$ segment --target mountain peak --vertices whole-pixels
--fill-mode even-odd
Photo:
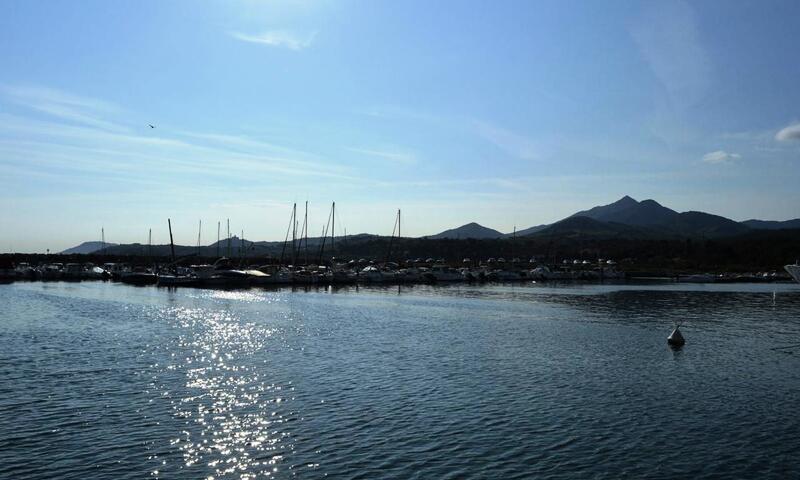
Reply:
[[[448,230],[428,237],[432,239],[447,238],[472,238],[477,239],[496,238],[500,238],[503,234],[496,230],[485,227],[475,222],[472,222],[460,227]]]
[[[639,202],[627,195],[625,195],[620,199],[612,204],[613,205],[621,205],[630,204],[628,205],[638,204]]]
[[[647,199],[640,202],[639,201],[639,205],[646,206],[659,207],[663,207],[661,204],[656,201],[652,199]]]

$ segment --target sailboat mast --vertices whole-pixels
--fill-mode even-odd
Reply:
[[[303,229],[305,241],[305,264],[308,265],[308,200],[305,203],[305,211]]]
[[[335,202],[332,202],[332,213],[331,234],[331,251],[333,255],[335,243]]]
[[[174,246],[173,235],[171,227],[171,221],[168,217],[168,225],[170,238],[171,258],[171,262],[174,263],[175,261],[175,255]]]
[[[293,220],[292,229],[292,264],[296,266],[297,254],[297,247],[296,243],[297,235],[298,223],[296,215],[296,203],[294,203],[293,208],[293,212],[292,216]]]
[[[219,258],[220,254],[220,237],[221,223],[222,222],[218,221],[218,231],[216,247],[216,257]]]
[[[511,259],[513,263],[514,253],[514,246],[516,238],[516,225],[514,225],[512,236],[511,251]]]
[[[231,244],[230,225],[230,221],[231,220],[227,219],[227,257],[230,258],[231,254]]]
[[[148,237],[148,255],[152,260],[152,230],[150,227]]]
[[[105,251],[106,247],[105,244],[104,227],[101,227],[101,252],[102,250],[104,255],[106,253]]]
[[[280,261],[280,265],[282,266],[284,260],[285,252],[288,242],[289,233],[292,228],[292,226],[294,223],[294,209],[293,212],[291,216],[290,217],[290,222],[287,228],[287,232],[286,233],[284,242],[281,253]]]
[[[390,237],[387,254],[386,258],[386,262],[389,262],[391,259],[392,246],[395,233],[398,229],[398,225],[399,217],[396,217],[391,236]]]
[[[201,251],[201,238],[202,224],[202,220],[199,220],[198,236],[197,245],[197,254],[199,258]]]

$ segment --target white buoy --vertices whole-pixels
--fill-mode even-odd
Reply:
[[[668,337],[667,340],[668,344],[672,346],[682,346],[685,344],[685,340],[680,331],[679,332],[679,327],[676,327]]]

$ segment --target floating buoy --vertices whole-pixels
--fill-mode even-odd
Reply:
[[[679,330],[679,327],[676,327],[668,337],[667,340],[668,344],[672,346],[682,346],[685,344],[685,340],[683,336]]]

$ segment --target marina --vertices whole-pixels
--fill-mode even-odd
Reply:
[[[186,267],[174,261],[164,266],[110,262],[98,266],[93,263],[44,263],[33,266],[26,261],[0,270],[0,279],[7,281],[69,281],[108,280],[137,285],[155,285],[166,287],[240,288],[254,286],[289,285],[401,284],[474,283],[499,282],[621,282],[638,278],[620,270],[613,260],[594,262],[576,260],[554,265],[543,264],[534,259],[524,263],[516,258],[509,262],[501,258],[478,261],[467,259],[455,264],[432,258],[380,263],[364,259],[338,263],[334,257],[328,265],[308,265],[252,264],[223,257],[211,263],[191,264],[192,259],[186,259]],[[745,274],[710,274],[662,275],[655,277],[682,283],[710,283],[783,282],[792,281],[792,275],[797,275],[797,265],[786,265],[786,272],[764,272]]]
[[[0,480],[340,480],[800,479],[800,95],[796,47],[800,38],[800,1],[663,2],[457,1],[37,1],[0,2],[0,251]]]

